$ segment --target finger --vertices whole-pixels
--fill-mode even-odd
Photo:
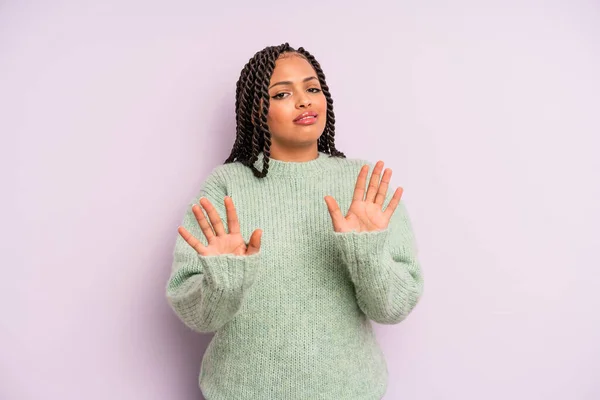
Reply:
[[[240,233],[240,229],[239,222],[236,210],[232,199],[227,195],[224,200],[227,216],[227,222],[230,234]]]
[[[355,189],[353,196],[353,201],[361,201],[364,199],[364,195],[366,186],[366,179],[368,174],[369,166],[364,164],[360,171],[356,182]]]
[[[179,233],[186,242],[200,254],[204,254],[205,248],[205,246],[188,231],[183,227],[179,225],[178,230]]]
[[[393,196],[389,203],[384,212],[384,214],[387,218],[388,222],[390,220],[395,210],[400,202],[403,192],[403,188],[399,187],[395,191]]]
[[[246,253],[248,255],[257,254],[260,250],[262,234],[262,230],[258,229],[256,229],[252,234],[249,240]]]
[[[378,161],[375,166],[370,179],[365,201],[370,202],[374,202],[379,186],[380,182],[381,172],[384,164],[383,161]]]
[[[337,202],[333,197],[329,196],[325,196],[325,200],[331,217],[334,230],[338,231],[344,220],[344,217]]]
[[[381,206],[383,206],[391,178],[392,174],[392,170],[388,168],[384,171],[382,179],[378,189],[377,194],[375,198],[375,203]]]
[[[204,197],[200,199],[200,203],[204,209],[206,211],[213,229],[216,236],[221,236],[226,234],[225,229],[222,223],[222,221],[216,209],[207,198]]]
[[[214,233],[212,228],[206,219],[202,210],[197,204],[192,204],[192,211],[206,239],[210,241],[213,236],[214,238]]]

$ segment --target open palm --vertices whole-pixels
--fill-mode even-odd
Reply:
[[[335,232],[350,232],[377,231],[386,229],[388,225],[392,215],[400,201],[403,191],[401,187],[397,188],[393,196],[388,205],[384,211],[383,207],[392,173],[391,169],[385,169],[380,183],[381,172],[384,165],[383,161],[378,161],[375,166],[367,190],[366,183],[369,169],[368,165],[364,165],[361,169],[357,179],[353,199],[346,216],[343,215],[336,200],[330,196],[326,196],[325,198],[332,221]]]
[[[247,245],[240,232],[240,228],[238,219],[234,204],[230,197],[225,197],[224,202],[226,210],[229,233],[227,233],[218,212],[208,199],[204,198],[200,198],[200,205],[204,208],[211,222],[207,221],[199,205],[192,205],[192,211],[198,222],[201,229],[207,240],[206,246],[183,227],[179,226],[178,231],[184,240],[202,256],[208,256],[225,254],[242,255],[248,256],[259,252],[261,242],[262,230],[256,229],[252,234]]]

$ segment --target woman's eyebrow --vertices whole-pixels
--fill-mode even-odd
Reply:
[[[290,81],[280,81],[282,82],[278,82],[270,86],[269,89],[273,88],[274,86],[281,85],[290,85],[294,83]],[[313,80],[317,80],[317,77],[313,76],[312,76],[304,79],[303,82],[305,82],[315,79]]]

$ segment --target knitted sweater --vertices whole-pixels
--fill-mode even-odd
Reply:
[[[233,199],[243,236],[246,240],[257,227],[263,230],[260,253],[249,256],[222,255],[202,257],[179,236],[176,240],[172,272],[166,290],[168,302],[181,321],[196,332],[216,332],[204,354],[200,369],[199,386],[206,400],[380,400],[386,391],[388,375],[387,366],[369,320],[382,324],[395,324],[405,319],[418,302],[423,290],[423,281],[410,221],[403,200],[397,207],[387,229],[382,231],[338,233],[334,231],[324,196],[333,195],[345,215],[351,203],[357,176],[362,165],[370,164],[369,180],[373,164],[362,160],[336,158],[320,152],[318,158],[307,162],[288,162],[271,159],[268,176],[262,180],[254,177],[250,169],[238,162],[218,166],[211,172],[193,203],[206,196],[216,208],[227,228],[223,197],[228,194]],[[181,225],[206,245],[206,240],[193,216],[190,203]],[[261,167],[262,153],[255,165]],[[385,207],[393,194],[390,189]]]

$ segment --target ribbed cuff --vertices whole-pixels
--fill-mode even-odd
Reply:
[[[344,258],[348,264],[362,264],[374,261],[379,260],[383,253],[389,232],[389,229],[379,231],[347,232],[334,232],[334,239]]]
[[[260,258],[260,252],[249,256],[241,256],[228,254],[212,256],[204,256],[198,255],[199,267],[203,271],[207,286],[214,288],[218,288],[231,290],[240,289],[244,290],[250,286],[254,281],[258,270]]]

